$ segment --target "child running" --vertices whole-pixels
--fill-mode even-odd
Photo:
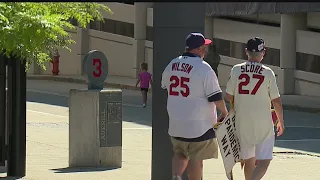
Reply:
[[[147,101],[147,95],[149,88],[149,83],[151,86],[152,82],[152,76],[148,71],[148,64],[144,62],[140,64],[141,71],[138,76],[138,79],[136,83],[136,88],[140,82],[140,86],[142,95],[143,104],[142,106],[143,108],[146,107]]]

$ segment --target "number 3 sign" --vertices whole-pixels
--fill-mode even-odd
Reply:
[[[101,51],[93,50],[92,49],[85,57],[83,63],[83,74],[85,75],[88,85],[88,89],[103,89],[104,82],[108,74],[108,62],[106,57]]]

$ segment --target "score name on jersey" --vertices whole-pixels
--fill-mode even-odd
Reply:
[[[258,74],[262,74],[262,73],[264,69],[261,65],[253,64],[245,64],[247,65],[242,65],[241,68],[241,73],[249,72],[253,72]]]

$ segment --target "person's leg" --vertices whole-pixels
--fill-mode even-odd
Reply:
[[[146,100],[147,92],[145,88],[141,88],[142,97],[143,107],[146,107]]]
[[[252,178],[252,174],[255,168],[255,157],[252,157],[252,158],[244,160],[245,162],[244,167],[244,171],[245,179],[247,180],[251,180]]]
[[[251,180],[260,180],[265,174],[269,166],[271,159],[272,161],[274,143],[275,139],[273,135],[272,137],[271,137],[263,143],[259,145],[257,145],[256,149],[256,153],[257,165],[254,171],[253,171]]]
[[[172,160],[172,180],[181,180],[181,178],[188,165],[189,160],[186,156],[186,152],[188,145],[188,143],[177,140],[171,137],[171,140],[173,147],[174,154]]]
[[[245,179],[247,180],[251,180],[252,174],[253,170],[254,172],[255,164],[255,146],[246,144],[247,143],[241,143],[240,141],[240,143],[242,158],[244,161],[244,171]]]
[[[146,88],[145,93],[145,98],[144,101],[146,105],[147,103],[148,90],[150,89]]]
[[[172,172],[173,178],[181,178],[188,165],[189,160],[182,154],[178,153],[174,153],[172,160]]]
[[[200,180],[202,179],[203,169],[203,160],[215,158],[215,159],[218,158],[218,144],[216,140],[217,139],[211,139],[206,141],[198,142],[191,142],[188,150],[190,158],[190,159],[187,171],[188,171],[188,176],[189,180]]]
[[[271,160],[258,160],[258,164],[257,165],[252,173],[252,176],[250,180],[258,180],[262,179],[262,178],[265,174],[269,166]]]
[[[143,94],[143,104],[147,105],[146,104],[147,98],[147,91],[148,90],[144,89]]]
[[[141,95],[142,99],[142,102],[144,102],[144,90],[145,89],[141,88],[141,93],[142,97]]]
[[[200,180],[202,179],[203,165],[203,160],[190,160],[189,163],[187,171],[188,171],[188,179],[191,180]]]

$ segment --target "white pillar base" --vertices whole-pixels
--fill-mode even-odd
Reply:
[[[119,168],[122,166],[122,94],[121,90],[114,89],[92,90],[78,90],[72,89],[69,93],[69,167],[96,167]]]

